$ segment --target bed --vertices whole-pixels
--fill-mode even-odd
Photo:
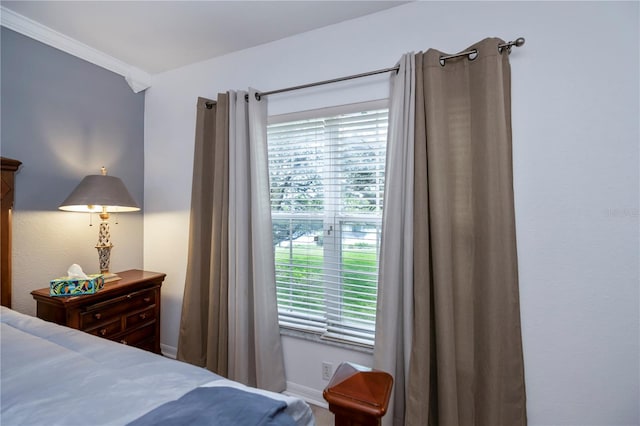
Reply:
[[[216,375],[208,370],[51,323],[1,307],[0,318],[0,375],[1,381],[0,394],[1,408],[0,421],[2,425],[129,425],[133,426],[197,424],[206,425],[315,425],[309,406],[301,399],[247,387]]]

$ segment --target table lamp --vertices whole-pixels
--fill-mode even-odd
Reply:
[[[58,208],[65,211],[98,213],[101,219],[98,242],[96,246],[99,258],[100,270],[104,277],[105,282],[120,279],[117,275],[109,272],[110,252],[113,245],[110,240],[110,233],[108,220],[110,213],[139,211],[140,209],[126,188],[121,179],[113,176],[108,176],[106,168],[102,166],[100,175],[87,175]]]

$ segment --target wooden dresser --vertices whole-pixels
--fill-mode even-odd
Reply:
[[[31,293],[37,303],[37,316],[42,319],[84,331],[91,334],[160,354],[160,326],[161,286],[166,274],[137,270],[130,270],[116,273],[123,279],[106,283],[103,289],[95,294],[69,297],[50,297],[48,287],[32,291]]]

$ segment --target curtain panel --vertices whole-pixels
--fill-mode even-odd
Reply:
[[[255,92],[252,88],[249,93],[242,91],[230,92],[230,163],[232,170],[230,177],[229,266],[229,378],[248,385],[279,392],[286,389],[283,353],[279,331],[275,278],[275,265],[273,245],[268,167],[266,130],[267,120],[267,99],[256,100]]]
[[[405,425],[464,426],[526,425],[526,402],[520,318],[513,187],[510,103],[510,67],[507,53],[498,51],[499,39],[486,39],[464,50],[478,50],[474,59],[463,56],[440,63],[440,57],[447,54],[432,49],[415,55],[415,108],[395,100],[408,90],[397,82],[400,76],[392,76],[391,117],[400,116],[391,122],[408,122],[415,113],[413,163],[413,186],[406,185],[404,199],[413,199],[412,209],[412,251],[395,242],[396,252],[388,249],[400,227],[409,216],[404,209],[384,203],[389,217],[383,221],[384,245],[381,255],[380,290],[376,335],[375,366],[394,373],[396,394],[392,418],[385,418],[385,424]],[[390,151],[406,143],[406,137],[390,123],[389,141]],[[408,272],[399,266],[409,264],[402,256],[412,256],[412,283],[407,283]],[[391,181],[400,162],[388,165]],[[395,186],[388,185],[385,191],[394,191]]]
[[[388,138],[385,174],[385,203],[383,211],[383,228],[381,245],[374,358],[374,368],[392,373],[394,381],[390,406],[384,420],[384,425],[403,424],[407,382],[413,323],[413,210],[415,98],[415,54],[404,54],[400,61],[398,73],[391,78]]]
[[[177,359],[204,367],[216,373],[226,377],[228,373],[228,261],[229,167],[228,160],[229,140],[228,94],[219,94],[217,102],[202,98],[197,100],[197,108],[189,237],[188,258],[177,354]]]
[[[499,52],[497,46],[502,40],[486,39],[465,50],[478,49],[477,57],[471,61],[466,57],[447,60],[443,67],[438,60],[443,53],[432,49],[416,56],[416,94],[414,224],[414,319],[416,324],[429,324],[429,327],[414,328],[407,406],[409,424],[450,425],[526,425],[524,374],[520,321],[512,167],[510,84],[510,68],[508,54]]]
[[[217,102],[199,98],[197,110],[189,249],[178,349],[178,359],[201,366],[230,379],[252,386],[279,392],[286,388],[283,356],[278,323],[270,207],[266,136],[267,102],[256,100],[252,89],[247,103],[245,99],[246,92],[219,94]]]

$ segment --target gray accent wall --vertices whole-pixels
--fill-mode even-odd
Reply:
[[[144,104],[144,93],[135,94],[121,76],[10,30],[2,27],[1,40],[1,155],[23,161],[18,182],[20,187],[16,194],[16,209],[54,211],[86,174],[98,174],[101,166],[106,166],[110,174],[121,178],[139,205],[143,204]]]
[[[110,219],[113,246],[110,271],[143,267],[144,160],[144,93],[135,94],[121,76],[3,27],[0,35],[1,47],[1,131],[0,154],[23,162],[16,176],[16,192],[13,216],[13,308],[23,312],[35,314],[35,304],[30,295],[31,290],[47,286],[50,279],[64,275],[69,265],[78,262],[88,274],[98,271],[97,251],[94,247],[97,241],[99,218],[94,214],[92,227],[88,214],[63,212],[56,209],[86,174],[99,174],[102,166],[107,168],[109,174],[121,178],[136,201],[143,208],[141,212],[121,214]]]

